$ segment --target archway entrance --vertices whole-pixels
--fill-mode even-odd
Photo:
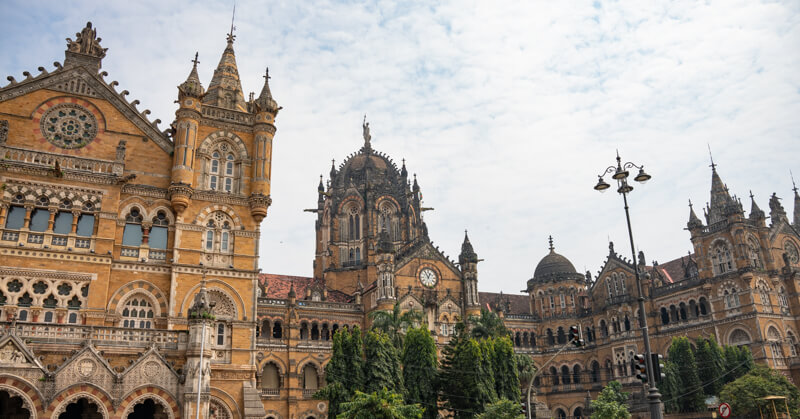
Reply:
[[[98,407],[94,402],[86,398],[81,398],[69,404],[68,404],[64,412],[59,415],[58,419],[104,419],[103,416]]]
[[[136,404],[130,414],[128,414],[127,419],[168,419],[169,415],[165,411],[163,406],[159,403],[157,403],[153,400],[148,398]]]
[[[31,413],[24,407],[24,400],[19,396],[13,395],[3,389],[0,393],[0,412],[2,412],[4,418],[13,419],[28,419],[31,417]]]

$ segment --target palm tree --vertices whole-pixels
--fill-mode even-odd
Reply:
[[[401,349],[403,344],[402,339],[402,335],[408,327],[419,325],[423,320],[423,314],[421,311],[411,310],[401,313],[399,304],[395,303],[392,312],[382,311],[375,311],[370,313],[369,316],[372,321],[372,328],[380,330],[388,334],[396,348]]]
[[[470,316],[469,322],[472,326],[471,333],[472,337],[477,338],[485,338],[503,336],[507,335],[509,333],[504,324],[502,319],[495,313],[482,307],[480,316]]]

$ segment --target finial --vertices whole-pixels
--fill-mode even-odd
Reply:
[[[711,151],[710,144],[707,144],[709,152],[710,159],[711,163],[710,166],[712,169],[712,171],[715,171],[716,166],[713,160],[713,156]]]
[[[267,66],[266,69],[265,76],[262,77],[264,77],[266,82],[268,82],[268,81],[271,77],[269,75],[269,69]]]
[[[198,66],[196,65],[200,63],[198,59],[199,55],[199,51],[198,53],[197,51],[193,60],[190,61],[193,62],[195,68]]]
[[[752,201],[754,198],[754,193],[753,195],[752,190],[749,191],[749,196],[751,199]]]
[[[235,10],[236,4],[234,0],[234,3],[232,17],[230,31],[228,35],[227,36],[227,42],[232,44],[235,39],[234,30],[236,29],[234,25],[235,14]]]
[[[691,199],[688,200],[690,209],[693,209],[693,205]]]
[[[790,177],[792,181],[793,187],[792,189],[795,193],[796,194],[798,193],[798,189],[795,183],[795,181],[793,177],[792,171],[790,169]]]
[[[554,251],[553,239],[550,235],[548,240],[549,242],[549,249],[551,252]]]
[[[366,149],[370,149],[371,147],[370,142],[371,138],[369,124],[366,120],[366,113],[362,124],[363,136],[365,144],[364,143],[364,148]]]

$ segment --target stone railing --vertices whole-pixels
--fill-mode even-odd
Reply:
[[[276,397],[280,396],[280,389],[268,389],[262,388],[260,391],[261,397]]]
[[[0,322],[0,334],[14,333],[19,337],[32,343],[73,344],[81,344],[87,340],[92,340],[95,345],[102,346],[130,347],[145,348],[154,343],[163,349],[185,349],[188,341],[188,331],[181,331],[146,329],[138,329],[96,326],[50,324],[17,322],[13,330],[10,322]]]
[[[361,306],[357,304],[349,303],[344,303],[324,301],[320,301],[298,300],[297,304],[299,307],[315,309],[341,310],[352,311],[361,311]]]
[[[79,172],[112,175],[123,175],[124,163],[112,161],[96,159],[91,159],[46,152],[13,147],[4,146],[0,148],[0,155],[3,159],[3,163],[21,163],[46,169],[56,170],[56,164],[63,171],[72,171]],[[58,173],[53,173],[57,176],[61,175]]]
[[[259,296],[258,301],[257,300],[258,305],[277,306],[286,306],[287,304],[287,300],[283,299],[268,298],[260,297]]]
[[[703,283],[705,281],[696,276],[693,277],[659,287],[653,289],[653,297],[659,297],[675,292],[694,287]]]
[[[67,250],[71,251],[92,252],[94,248],[94,237],[86,237],[73,234],[66,235],[56,234],[51,230],[40,232],[34,232],[26,229],[22,230],[1,230],[0,238],[1,244],[12,245],[16,245],[22,247],[31,247],[39,249],[48,249]]]
[[[269,338],[259,337],[256,341],[257,346],[281,346],[285,347],[288,343],[288,340],[284,338],[279,339],[273,338]]]
[[[247,113],[208,106],[203,106],[202,111],[203,116],[208,118],[239,123],[251,125],[253,122],[253,116]]]

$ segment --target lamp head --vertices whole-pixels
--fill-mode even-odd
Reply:
[[[629,176],[629,172],[618,167],[617,171],[612,175],[612,178],[616,180],[621,180],[626,178]]]
[[[633,189],[634,188],[626,183],[628,182],[625,182],[619,187],[617,192],[621,194],[625,194],[631,192]]]
[[[634,179],[636,181],[642,183],[646,183],[650,178],[651,180],[651,175],[647,174],[643,169],[643,167],[641,167],[638,174],[637,175]]]
[[[599,176],[598,182],[594,187],[594,189],[601,192],[605,192],[610,186],[609,184],[605,182],[601,176]]]

